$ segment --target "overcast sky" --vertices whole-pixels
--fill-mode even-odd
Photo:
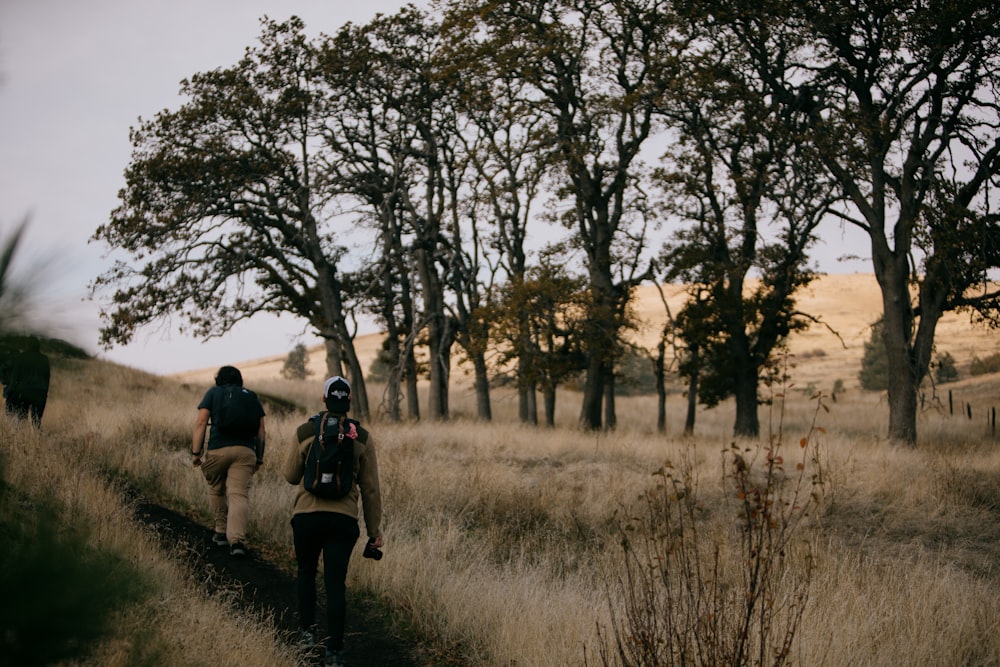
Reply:
[[[220,341],[201,342],[176,334],[177,322],[159,331],[140,331],[134,344],[105,352],[98,349],[98,304],[87,300],[87,285],[110,265],[104,247],[87,240],[115,207],[130,154],[129,131],[139,117],[151,118],[158,110],[180,106],[179,82],[193,74],[235,64],[248,46],[256,44],[262,15],[281,22],[293,14],[303,18],[308,34],[332,33],[346,22],[365,23],[377,13],[393,13],[405,3],[387,0],[0,0],[0,238],[6,238],[15,225],[27,216],[29,225],[17,266],[23,273],[44,263],[39,291],[51,319],[62,335],[94,353],[127,365],[164,374],[287,353],[298,342],[317,343],[312,336],[301,337],[304,325],[289,318],[250,320]],[[846,249],[830,243],[820,248],[822,268],[828,272],[871,271],[866,263],[839,264],[832,260],[859,242],[856,235],[846,237]],[[841,234],[831,226],[824,234],[836,240]]]

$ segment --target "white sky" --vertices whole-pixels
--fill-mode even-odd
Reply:
[[[256,45],[262,16],[281,21],[295,14],[304,20],[308,34],[333,33],[346,22],[365,23],[379,13],[393,13],[405,4],[399,0],[11,0],[0,0],[0,238],[5,238],[26,215],[30,221],[15,267],[23,276],[41,265],[39,293],[58,334],[111,360],[158,373],[170,373],[286,353],[300,340],[311,345],[319,339],[299,338],[304,326],[290,318],[255,318],[222,339],[205,342],[177,335],[177,323],[156,331],[140,331],[133,344],[106,352],[98,350],[99,305],[87,299],[87,285],[110,265],[104,245],[87,241],[115,207],[130,155],[129,130],[140,117],[151,118],[159,110],[179,107],[179,81],[196,73],[235,64],[248,46]]]
[[[98,304],[87,299],[87,285],[111,264],[103,245],[87,241],[116,205],[130,153],[129,130],[140,118],[150,118],[163,108],[176,109],[182,101],[177,94],[180,80],[196,73],[234,64],[260,35],[260,16],[282,21],[295,14],[303,19],[309,34],[332,33],[346,22],[365,23],[377,13],[393,13],[406,3],[393,0],[41,0],[0,0],[0,238],[5,238],[19,221],[29,216],[29,227],[15,268],[23,271],[42,263],[40,291],[52,321],[62,336],[103,357],[134,367],[163,374],[233,363],[287,353],[297,342],[316,343],[318,339],[301,336],[305,325],[290,318],[254,318],[222,339],[205,342],[178,335],[176,322],[158,331],[139,331],[133,344],[106,352],[98,350]],[[847,229],[842,246],[831,242],[841,237],[838,229],[826,227],[827,245],[816,249],[822,269],[829,272],[872,271],[868,262],[836,263],[834,258],[845,253],[868,255],[859,233]]]

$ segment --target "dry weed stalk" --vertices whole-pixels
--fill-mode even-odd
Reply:
[[[674,665],[782,665],[788,662],[806,607],[814,571],[814,535],[804,529],[805,520],[821,501],[823,482],[815,419],[823,405],[823,396],[815,396],[817,407],[810,433],[799,441],[801,453],[793,474],[787,474],[780,432],[766,446],[740,447],[735,443],[723,451],[722,493],[716,510],[708,509],[700,497],[690,446],[677,466],[669,461],[654,473],[657,483],[642,494],[639,510],[619,523],[623,556],[620,573],[610,575],[611,633],[598,627],[598,657],[603,665],[618,664],[636,667]]]

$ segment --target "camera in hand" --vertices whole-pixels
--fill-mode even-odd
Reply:
[[[383,556],[383,552],[373,545],[374,539],[369,539],[363,551],[363,557],[376,560],[380,560]]]

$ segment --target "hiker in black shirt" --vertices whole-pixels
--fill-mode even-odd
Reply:
[[[30,418],[35,427],[40,427],[42,417],[46,404],[50,381],[50,364],[48,358],[40,350],[39,339],[35,336],[21,337],[15,344],[13,352],[4,370],[4,395],[7,413],[19,419]]]
[[[214,519],[213,543],[222,546],[229,545],[231,556],[238,558],[246,555],[245,539],[249,513],[249,490],[252,476],[263,462],[265,439],[264,410],[255,393],[243,387],[242,374],[234,366],[222,366],[215,377],[215,386],[208,390],[199,404],[193,435],[191,452],[193,465],[200,468],[209,486],[209,503]],[[206,439],[210,421],[212,430]]]

